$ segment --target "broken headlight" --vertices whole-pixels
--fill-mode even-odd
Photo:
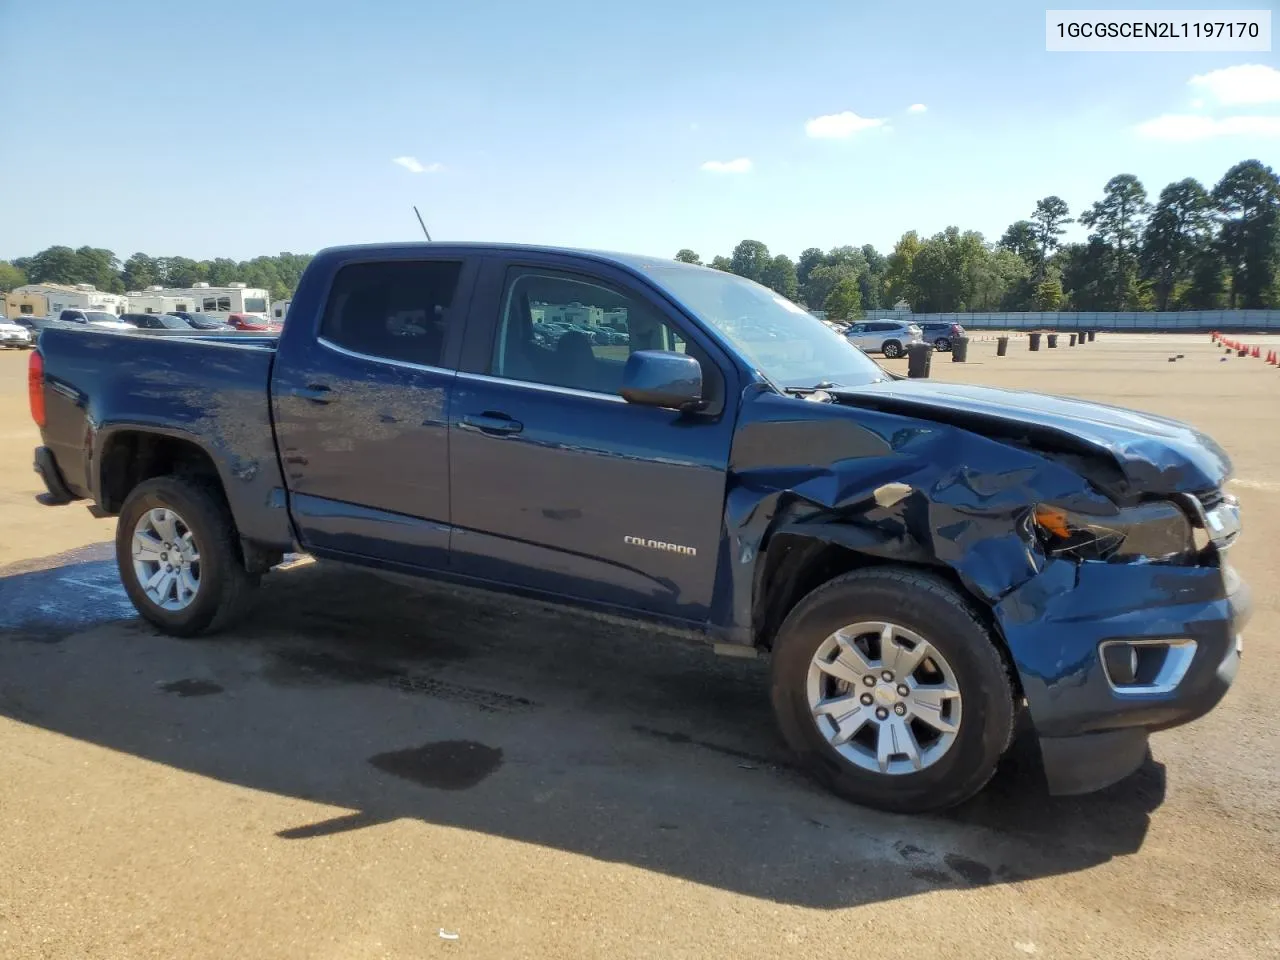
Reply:
[[[1101,516],[1084,514],[1048,504],[1037,505],[1034,512],[1035,525],[1049,554],[1075,559],[1119,562],[1146,561],[1170,562],[1188,558],[1196,552],[1191,522],[1186,513],[1175,504],[1167,501],[1154,501],[1119,510],[1115,515]]]

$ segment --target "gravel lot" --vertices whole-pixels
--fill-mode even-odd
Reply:
[[[1254,589],[1256,608],[1237,685],[1218,710],[1196,724],[1154,736],[1152,761],[1133,778],[1088,798],[1048,799],[1038,781],[1034,754],[1018,750],[982,797],[942,817],[904,818],[862,810],[829,797],[790,768],[767,711],[765,662],[724,660],[678,638],[527,603],[450,590],[415,588],[313,563],[270,575],[253,618],[229,636],[195,642],[162,638],[133,618],[110,559],[113,522],[92,519],[82,505],[44,507],[29,457],[38,437],[26,411],[26,354],[0,352],[0,958],[380,958],[457,957],[759,958],[1278,957],[1280,949],[1280,739],[1267,691],[1280,689],[1277,575],[1280,558],[1280,370],[1253,359],[1223,359],[1204,336],[1101,335],[1095,344],[1030,354],[1023,338],[1001,359],[988,339],[972,343],[967,365],[935,356],[934,377],[1075,395],[1186,419],[1215,436],[1233,455],[1246,532],[1232,559]]]

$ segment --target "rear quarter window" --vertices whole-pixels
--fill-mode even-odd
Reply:
[[[462,261],[397,261],[350,264],[338,270],[320,327],[320,337],[332,344],[366,356],[429,366],[441,365],[449,308],[453,305],[462,269]]]

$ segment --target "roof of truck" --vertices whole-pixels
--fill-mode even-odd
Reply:
[[[429,242],[404,242],[343,245],[326,248],[319,253],[339,255],[346,253],[367,254],[376,251],[394,250],[403,251],[416,249],[437,254],[447,252],[478,253],[569,254],[617,264],[636,270],[642,270],[657,267],[672,267],[694,269],[712,269],[701,265],[688,264],[673,259],[636,254],[580,248],[507,243],[433,241]]]

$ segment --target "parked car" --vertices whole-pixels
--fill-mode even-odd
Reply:
[[[197,330],[215,332],[224,332],[236,329],[229,324],[215,317],[196,312],[174,311],[169,311],[168,315],[180,318],[190,327]]]
[[[873,320],[852,323],[845,332],[845,337],[852,343],[868,353],[882,353],[885,357],[890,359],[902,356],[907,344],[922,341],[921,328],[912,323],[892,320]]]
[[[521,246],[432,243],[322,250],[306,268],[280,338],[128,337],[49,327],[29,361],[30,405],[42,439],[34,460],[54,503],[89,498],[96,513],[117,516],[116,552],[122,584],[142,617],[172,636],[216,631],[242,613],[256,583],[287,553],[539,597],[699,632],[723,654],[771,657],[771,701],[781,733],[803,766],[845,798],[899,812],[931,810],[961,802],[986,784],[1023,715],[1036,736],[1053,793],[1095,791],[1135,771],[1146,759],[1148,732],[1189,722],[1215,707],[1235,677],[1250,599],[1230,564],[1240,508],[1224,489],[1232,464],[1215,441],[1174,420],[1072,399],[894,376],[809,314],[743,277],[667,260]],[[546,346],[533,339],[534,305],[578,302],[629,317],[627,357],[599,356],[577,330]]]
[[[106,329],[126,330],[135,329],[132,325],[119,319],[116,314],[106,311],[87,309],[63,309],[59,315],[58,322],[64,324],[70,323]]]
[[[121,320],[131,324],[138,329],[159,330],[178,330],[188,332],[192,329],[185,321],[180,318],[166,314],[146,313],[126,313],[121,316]]]
[[[265,332],[271,329],[269,321],[265,318],[250,314],[233,313],[228,316],[228,324],[238,331],[254,331]]]
[[[918,324],[924,340],[932,343],[935,349],[940,352],[947,352],[951,350],[953,339],[965,336],[965,330],[960,324],[946,321],[933,321]]]
[[[32,333],[26,326],[0,319],[0,348],[30,348],[33,344]]]

